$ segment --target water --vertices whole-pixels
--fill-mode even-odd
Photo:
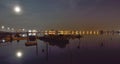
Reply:
[[[1,43],[0,46],[0,64],[118,64],[120,63],[119,58],[120,60],[120,36],[118,35],[101,35],[95,36],[95,35],[93,36],[85,36],[79,39],[71,39],[70,38],[69,43],[65,43],[61,42],[62,44],[57,44],[60,43],[60,42],[56,42],[56,44],[50,43],[51,42],[46,42],[38,40],[37,39],[38,45],[36,46],[28,46],[30,47],[25,46],[25,44],[26,40],[21,40],[20,42],[14,41],[11,44],[10,42],[6,43]]]

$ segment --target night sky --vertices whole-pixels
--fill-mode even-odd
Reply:
[[[16,28],[36,29],[43,29],[41,30],[48,29],[81,29],[85,28],[90,29],[97,29],[101,27],[102,26],[108,27],[110,26],[115,27],[120,25],[120,0],[0,0],[0,26],[3,25]],[[13,10],[14,6],[15,6],[18,5],[20,6],[22,10],[21,14],[16,14]]]

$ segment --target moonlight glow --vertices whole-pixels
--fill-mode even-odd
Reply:
[[[23,52],[17,52],[16,55],[18,58],[21,58],[23,54],[21,53]]]
[[[16,6],[15,5],[14,10],[16,13],[20,13],[21,11],[21,7],[20,6]]]

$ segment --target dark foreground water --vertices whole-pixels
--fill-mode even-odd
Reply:
[[[6,43],[1,43],[0,46],[0,64],[120,64],[120,36],[118,35],[100,35],[96,36],[84,36],[83,38],[77,39],[70,39],[68,43],[60,42],[57,43],[53,42],[54,43],[46,42],[38,40],[38,45],[36,46],[28,46],[30,47],[25,46],[25,40],[19,42],[13,41],[11,44],[10,42]]]

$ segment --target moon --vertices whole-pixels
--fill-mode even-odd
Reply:
[[[14,12],[19,13],[21,12],[21,7],[19,6],[15,6],[14,8]]]

